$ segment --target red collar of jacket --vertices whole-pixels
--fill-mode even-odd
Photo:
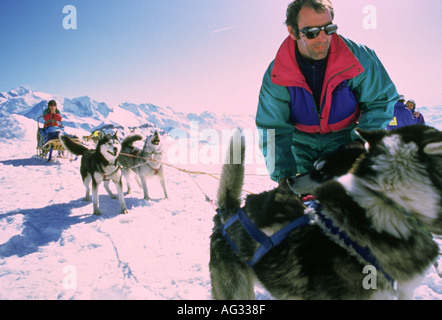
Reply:
[[[350,50],[342,39],[335,33],[332,37],[328,58],[327,68],[324,81],[323,94],[329,85],[333,82],[332,88],[345,80],[351,79],[364,72],[363,66]],[[296,42],[289,36],[282,44],[276,56],[272,72],[272,82],[275,84],[288,87],[301,87],[311,92],[299,67],[296,58]]]

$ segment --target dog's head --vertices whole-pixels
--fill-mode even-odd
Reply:
[[[155,151],[159,150],[161,147],[161,140],[159,135],[157,131],[155,131],[152,135],[147,137],[145,141],[144,150],[146,151],[150,150]]]
[[[422,222],[427,229],[436,234],[442,234],[442,131],[423,125],[414,125],[400,128],[392,131],[378,130],[373,131],[357,130],[362,138],[366,140],[369,146],[368,152],[357,164],[352,171],[353,176],[363,185],[386,198],[396,206],[396,211],[405,213],[412,216]]]
[[[324,154],[315,162],[313,170],[307,173],[289,178],[288,182],[292,191],[297,194],[310,194],[316,188],[324,182],[343,175],[349,172],[349,171],[353,166],[355,162],[360,156],[367,151],[361,147],[340,147],[338,150]]]
[[[160,137],[157,131],[155,131],[153,135],[151,137],[151,143],[154,145],[159,145],[161,142]]]
[[[120,153],[121,149],[121,144],[119,138],[117,137],[117,133],[113,134],[107,134],[103,131],[101,131],[98,136],[97,149],[103,156],[103,157],[111,163],[114,162]]]

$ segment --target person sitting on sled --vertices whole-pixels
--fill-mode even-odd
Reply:
[[[58,139],[61,132],[63,132],[62,120],[62,116],[60,112],[57,107],[57,104],[55,100],[48,101],[48,108],[43,111],[44,127],[42,131],[42,134],[44,138],[45,142],[54,139]]]
[[[55,126],[60,127],[62,126],[62,116],[57,107],[57,104],[55,100],[52,100],[48,102],[48,108],[43,111],[43,117],[45,122],[44,124],[44,128]]]

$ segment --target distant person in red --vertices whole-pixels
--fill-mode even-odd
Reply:
[[[60,134],[63,132],[62,121],[62,117],[57,107],[57,104],[55,100],[48,101],[48,108],[43,111],[44,127],[41,132],[44,140],[44,142],[54,139],[58,139]]]
[[[43,114],[44,122],[45,120],[44,127],[44,128],[53,127],[61,127],[62,125],[62,117],[58,109],[57,110],[57,105],[55,100],[51,100],[48,104],[48,108],[44,110]]]

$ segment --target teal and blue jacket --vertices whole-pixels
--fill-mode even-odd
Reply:
[[[256,124],[261,134],[260,146],[266,160],[268,169],[272,179],[278,181],[285,177],[291,176],[311,170],[314,162],[325,152],[332,151],[342,145],[359,138],[354,129],[358,128],[369,129],[385,129],[386,125],[392,120],[394,107],[399,98],[396,88],[374,51],[365,46],[359,45],[335,33],[332,37],[320,102],[320,106],[316,105],[312,91],[309,87],[296,59],[296,43],[289,36],[283,43],[264,76],[259,98],[259,102],[256,117]],[[267,130],[275,130],[275,141],[268,141]]]

